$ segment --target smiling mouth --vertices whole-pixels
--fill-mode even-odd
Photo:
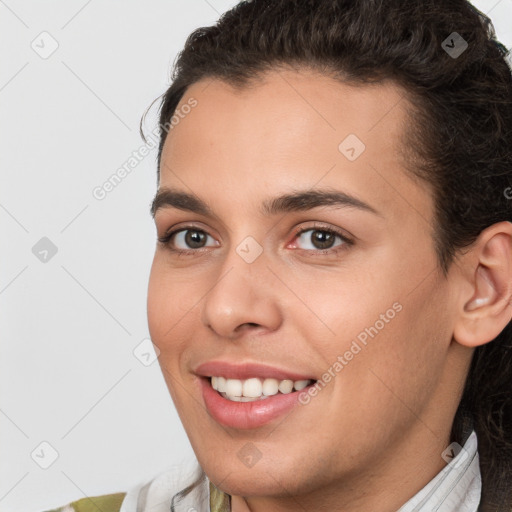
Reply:
[[[300,380],[293,381],[288,379],[280,380],[272,378],[260,378],[256,377],[245,379],[232,379],[219,376],[212,376],[207,378],[211,387],[219,393],[224,398],[231,401],[240,402],[250,402],[268,399],[276,395],[285,395],[300,391],[305,388],[317,382],[314,379]]]

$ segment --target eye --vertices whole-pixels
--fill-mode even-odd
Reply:
[[[302,246],[300,249],[322,253],[329,252],[336,252],[338,247],[349,245],[353,242],[339,232],[333,229],[322,226],[318,226],[313,228],[303,229],[297,233],[296,238]],[[298,245],[296,241],[294,245]]]
[[[323,226],[315,226],[301,230],[296,233],[294,240],[300,241],[293,243],[293,247],[310,252],[320,254],[331,253],[335,253],[353,244],[353,242],[343,234],[332,228]],[[184,228],[178,229],[165,234],[157,240],[165,246],[173,252],[180,254],[191,254],[203,248],[218,246],[218,242],[210,235],[203,230],[193,226],[189,226]],[[209,238],[213,243],[206,245]]]
[[[186,252],[197,249],[200,249],[207,246],[205,244],[208,238],[215,242],[213,245],[216,245],[216,242],[213,238],[204,231],[193,227],[184,228],[167,233],[163,236],[158,238],[159,242],[168,246],[170,250],[178,252]]]

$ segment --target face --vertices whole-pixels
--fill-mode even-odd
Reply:
[[[433,204],[427,185],[414,181],[404,169],[397,148],[406,125],[406,101],[401,90],[391,83],[354,88],[313,72],[273,71],[251,86],[236,90],[220,80],[205,80],[190,86],[177,109],[181,115],[170,131],[163,148],[158,202],[154,220],[159,238],[175,233],[157,245],[148,289],[148,316],[151,338],[160,351],[159,360],[168,388],[199,462],[209,478],[230,494],[248,496],[278,496],[305,494],[365,478],[367,483],[391,461],[409,460],[434,443],[441,453],[450,422],[439,411],[455,411],[457,399],[453,394],[460,376],[446,370],[452,349],[453,299],[449,281],[439,270],[432,240]],[[209,386],[211,376],[267,378],[282,375],[317,380],[305,389],[253,402],[229,401]],[[211,361],[235,365],[203,370],[199,367]],[[193,195],[200,201],[185,201],[184,196],[163,194],[167,190]],[[296,194],[302,198],[277,201],[273,199]],[[250,364],[269,366],[268,373]]]

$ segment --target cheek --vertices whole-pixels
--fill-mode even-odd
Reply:
[[[148,287],[147,302],[147,309],[148,325],[152,342],[162,350],[162,339],[167,322],[165,320],[167,316],[164,312],[168,311],[168,307],[172,302],[171,298],[166,290],[167,288],[165,277],[158,260],[158,256],[155,255],[151,269]]]
[[[451,338],[450,310],[447,285],[436,271],[429,274],[423,269],[435,268],[435,263],[418,260],[414,266],[411,261],[406,273],[398,264],[381,265],[379,272],[359,271],[343,278],[329,277],[317,279],[299,292],[307,295],[307,303],[318,318],[313,319],[295,314],[294,319],[301,324],[301,330],[325,363],[323,380],[328,381],[321,393],[332,394],[327,404],[329,417],[338,419],[334,422],[337,430],[340,425],[351,426],[353,433],[361,429],[381,439],[401,429],[416,418],[412,411],[419,414],[432,396],[442,375],[444,362]]]
[[[154,258],[150,274],[147,298],[147,312],[149,329],[152,340],[164,353],[170,344],[175,344],[179,338],[178,334],[192,315],[194,308],[198,302],[198,298],[202,295],[198,287],[198,280],[186,274],[182,269],[172,271],[165,261],[165,255],[157,253]]]
[[[402,432],[422,415],[436,392],[443,373],[443,367],[450,341],[449,317],[442,314],[443,304],[442,298],[432,289],[425,288],[424,293],[402,298],[394,315],[386,311],[387,303],[377,306],[363,327],[355,326],[356,335],[343,340],[345,354],[352,357],[340,373],[340,378],[334,391],[337,403],[342,407],[333,408],[332,413],[348,417],[353,430],[363,429],[367,434],[384,441],[387,437]],[[356,355],[349,355],[356,350]]]
[[[192,294],[187,294],[184,286],[180,285],[180,281],[174,273],[170,272],[168,267],[165,263],[165,258],[157,253],[154,258],[149,278],[147,298],[147,310],[148,326],[151,339],[160,352],[158,360],[162,373],[172,399],[179,413],[186,409],[186,403],[182,402],[183,377],[180,368],[186,339],[181,334],[184,328],[191,328],[187,324],[190,320],[191,314],[187,315],[187,310],[190,314],[191,305],[188,304]],[[188,410],[186,414],[191,414]]]
[[[193,304],[188,304],[197,296],[187,291],[174,274],[170,273],[161,256],[156,255],[151,270],[148,287],[147,302],[147,313],[149,333],[152,341],[159,351],[158,361],[165,381],[174,403],[180,408],[180,395],[179,391],[184,386],[181,368],[183,364],[183,354],[186,348],[186,337],[182,334],[184,330],[194,328],[189,325],[191,320]]]

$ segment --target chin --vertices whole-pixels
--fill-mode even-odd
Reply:
[[[290,496],[290,493],[294,495],[296,494],[295,486],[297,482],[287,481],[282,481],[277,475],[272,477],[267,473],[263,472],[253,473],[249,470],[245,476],[231,474],[219,483],[221,490],[233,496],[250,497],[258,497],[256,496],[277,498],[281,497],[285,498]],[[209,478],[214,482],[216,480]]]

